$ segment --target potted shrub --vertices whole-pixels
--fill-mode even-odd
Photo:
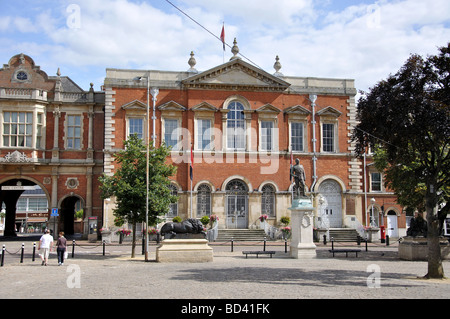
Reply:
[[[206,228],[206,227],[210,222],[210,217],[206,216],[203,216],[200,220],[204,227]]]

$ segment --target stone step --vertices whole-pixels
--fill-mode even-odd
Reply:
[[[358,233],[355,229],[347,228],[338,228],[334,229],[329,229],[330,239],[333,238],[335,242],[356,242],[358,237]]]
[[[264,230],[260,229],[220,229],[216,241],[229,241],[232,239],[235,241],[263,241],[266,236]]]

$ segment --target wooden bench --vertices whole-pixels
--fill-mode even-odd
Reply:
[[[275,254],[275,251],[243,251],[242,253],[246,255],[246,259],[248,256],[249,255],[256,255],[258,259],[259,255],[270,255],[270,258],[272,258],[272,255]]]
[[[336,252],[337,253],[345,253],[346,255],[346,257],[348,257],[348,253],[355,253],[356,257],[358,257],[358,253],[362,251],[359,249],[331,249],[333,250],[329,250],[329,252],[333,253],[333,258]]]

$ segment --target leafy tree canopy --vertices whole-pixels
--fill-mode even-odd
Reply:
[[[107,198],[112,196],[116,197],[117,206],[114,210],[114,216],[122,218],[131,224],[144,222],[146,217],[146,145],[136,135],[132,135],[124,143],[126,148],[118,152],[115,156],[115,160],[118,166],[113,176],[104,175],[100,178],[101,186],[101,194],[102,198]],[[155,148],[150,144],[149,157],[149,199],[148,203],[149,209],[149,224],[152,225],[158,223],[158,217],[167,213],[170,203],[176,202],[177,198],[171,194],[169,177],[176,173],[176,167],[166,164],[166,160],[170,153],[168,148],[164,145],[159,148]]]

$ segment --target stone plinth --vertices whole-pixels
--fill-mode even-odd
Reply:
[[[428,247],[427,238],[421,237],[403,237],[399,243],[398,252],[399,258],[403,260],[416,261],[428,261]],[[440,239],[441,255],[443,260],[450,258],[450,248],[448,240],[444,238]]]
[[[313,240],[313,210],[312,201],[308,198],[301,198],[299,199],[295,199],[291,208],[290,207],[291,213],[292,235],[291,239],[290,252],[291,257],[298,259],[305,259],[316,258],[316,246]]]
[[[161,242],[160,246],[156,250],[156,262],[183,262],[196,263],[213,262],[213,249],[208,245],[208,241],[205,239],[166,239]]]

